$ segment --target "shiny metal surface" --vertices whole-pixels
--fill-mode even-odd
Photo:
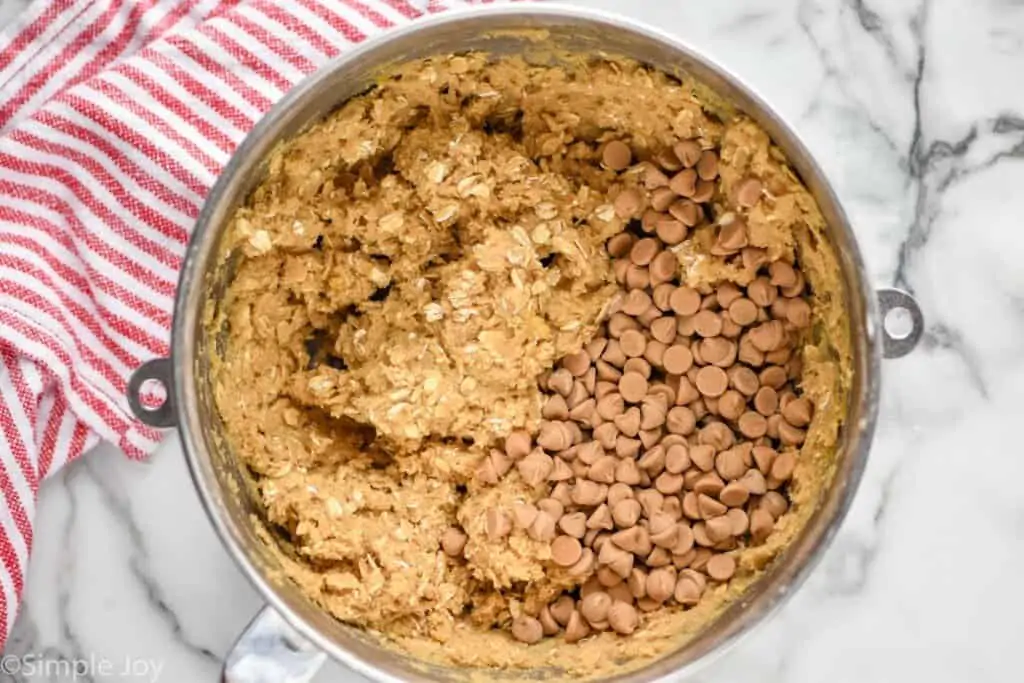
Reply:
[[[913,351],[924,332],[924,322],[923,315],[915,299],[907,293],[901,290],[890,288],[883,288],[877,292],[882,323],[881,328],[881,333],[883,337],[883,356],[887,359],[893,359],[903,357]],[[889,314],[903,310],[909,317],[910,328],[906,335],[895,336],[886,324]]]
[[[168,428],[176,426],[178,422],[175,408],[173,386],[173,369],[171,359],[158,358],[146,362],[135,371],[129,379],[126,392],[130,408],[135,416],[146,425],[157,428]],[[151,408],[145,406],[142,400],[143,385],[151,381],[156,382],[162,386],[166,393],[166,398],[162,404],[157,407]]]
[[[263,607],[234,644],[225,662],[221,683],[308,683],[321,667],[327,655],[303,638],[271,607]]]
[[[359,46],[299,85],[259,123],[238,150],[209,195],[188,249],[176,301],[173,334],[173,398],[183,445],[200,498],[225,546],[247,576],[288,626],[338,661],[377,681],[465,680],[466,672],[417,664],[382,647],[357,630],[347,628],[305,600],[292,585],[274,581],[277,560],[256,535],[251,519],[260,512],[245,496],[246,484],[219,436],[220,426],[211,402],[207,360],[218,344],[203,328],[203,308],[209,296],[216,300],[231,269],[218,266],[219,240],[229,216],[260,179],[264,161],[274,146],[330,112],[345,100],[370,86],[379,70],[389,64],[432,54],[476,49],[498,54],[524,53],[538,47],[588,53],[598,50],[643,61],[672,73],[687,73],[705,82],[759,122],[784,151],[817,200],[827,220],[843,273],[853,334],[854,382],[835,481],[808,525],[783,556],[742,600],[735,603],[707,630],[684,647],[644,669],[609,680],[638,683],[689,674],[715,654],[719,654],[773,611],[802,583],[838,529],[862,475],[876,419],[882,347],[875,292],[868,288],[860,253],[847,218],[823,174],[793,131],[749,88],[732,75],[678,39],[619,17],[573,7],[532,3],[491,7],[434,16]],[[496,673],[496,679],[524,676]]]

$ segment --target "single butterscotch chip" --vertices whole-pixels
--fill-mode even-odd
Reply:
[[[631,403],[638,403],[647,395],[648,387],[648,380],[642,375],[635,372],[627,372],[619,381],[618,387],[622,399]],[[601,415],[607,419],[611,419],[615,416],[607,417],[603,414]],[[600,401],[598,404],[600,410]]]
[[[650,281],[652,286],[667,282],[675,278],[680,266],[677,256],[669,251],[662,251],[654,257],[649,267]]]
[[[596,556],[591,548],[584,548],[577,563],[568,569],[568,573],[572,576],[577,577],[586,576],[590,574],[596,565]]]
[[[620,171],[629,167],[632,161],[632,153],[630,147],[622,141],[614,140],[606,144],[602,153],[602,162],[608,168],[615,171]]]
[[[746,399],[740,392],[734,389],[728,389],[718,400],[718,407],[720,415],[729,420],[736,420],[742,415],[746,407]]]
[[[680,344],[675,344],[666,349],[662,359],[663,366],[668,373],[679,375],[684,374],[693,365],[693,355],[691,351],[687,346]]]
[[[576,607],[575,602],[572,597],[566,595],[562,595],[548,606],[551,615],[558,624],[564,627],[569,623],[569,620]]]
[[[627,288],[632,289],[644,289],[650,285],[650,275],[647,267],[635,265],[631,263],[626,270],[625,281]]]
[[[719,367],[711,366],[706,366],[701,368],[697,373],[695,384],[700,393],[705,396],[718,397],[725,393],[728,387],[728,377],[725,371]]]
[[[613,630],[622,635],[628,635],[633,633],[636,629],[639,623],[639,616],[636,609],[632,604],[624,601],[616,600],[609,609],[607,617],[610,626]]]
[[[671,148],[663,148],[654,155],[654,162],[667,171],[676,171],[682,168],[682,162]]]
[[[733,342],[723,337],[711,337],[700,340],[699,347],[699,352],[701,358],[705,364],[712,364],[721,367],[729,367],[735,362],[736,352],[736,344]]]
[[[603,502],[607,494],[607,486],[598,483],[590,480],[577,480],[571,490],[571,496],[572,502],[576,505],[586,507],[596,506]],[[588,520],[588,528],[593,528],[589,524]]]
[[[661,249],[658,240],[651,238],[642,238],[633,245],[629,255],[630,261],[636,265],[641,266],[648,266]]]
[[[767,417],[775,413],[779,404],[777,391],[769,386],[762,386],[754,396],[753,404],[757,412]]]
[[[785,330],[781,322],[775,320],[771,320],[754,327],[748,334],[751,342],[757,350],[765,353],[778,350],[785,341]]]
[[[560,631],[560,626],[551,613],[550,607],[546,605],[539,610],[537,619],[541,623],[543,630],[543,634],[546,636],[552,636],[556,634]]]
[[[695,190],[693,195],[689,198],[696,203],[702,204],[710,201],[714,195],[716,187],[716,183],[713,181],[701,180],[703,179],[697,181]]]
[[[759,179],[752,177],[747,177],[740,181],[735,190],[737,204],[742,207],[747,208],[754,206],[760,198],[763,186]]]
[[[779,287],[785,288],[794,286],[797,281],[797,275],[795,270],[792,265],[784,261],[779,260],[772,262],[769,266],[770,283]]]
[[[455,527],[449,527],[442,535],[440,543],[443,551],[450,557],[457,557],[461,556],[468,539],[467,535],[460,529]]]
[[[689,168],[695,167],[701,157],[702,149],[699,143],[695,140],[683,140],[677,143],[673,147],[673,151],[676,156],[684,167]]]
[[[642,512],[642,507],[638,500],[632,499],[626,499],[618,502],[611,510],[612,517],[616,525],[620,528],[626,528],[635,525],[640,519]]]
[[[626,528],[614,533],[611,538],[612,542],[621,549],[636,555],[645,556],[650,553],[652,546],[648,530],[642,526],[635,525]]]
[[[718,313],[710,310],[702,310],[694,315],[694,326],[696,333],[703,337],[713,337],[719,335],[722,330],[722,320]]]
[[[698,178],[698,174],[696,170],[692,169],[684,169],[672,176],[668,185],[675,194],[688,198],[694,195]]]
[[[640,374],[645,379],[650,379],[652,371],[651,365],[643,357],[636,357],[627,360],[623,367],[623,374],[634,373]]]
[[[752,324],[757,320],[758,311],[758,307],[751,299],[742,297],[735,300],[729,305],[728,310],[729,315],[732,321],[741,326],[748,326]]]
[[[751,512],[749,518],[749,526],[751,537],[755,543],[760,543],[767,539],[774,528],[775,521],[770,512],[763,508],[758,508]]]
[[[736,568],[736,561],[731,555],[725,554],[718,554],[710,558],[706,566],[706,573],[713,579],[720,581],[727,581],[734,575]]]
[[[490,508],[485,515],[485,531],[489,539],[493,541],[499,540],[505,537],[511,532],[512,526],[511,520],[505,512],[496,508]]]
[[[623,219],[630,219],[638,217],[641,215],[644,204],[644,199],[640,191],[634,188],[626,188],[619,193],[613,201],[613,208],[616,214]]]
[[[689,454],[689,450],[685,445],[679,444],[671,445],[666,451],[665,462],[665,470],[674,474],[681,474],[691,466],[691,460]]]
[[[752,495],[762,495],[766,493],[767,489],[767,483],[764,475],[759,469],[751,469],[743,475],[739,481],[748,491]]]
[[[696,165],[697,173],[701,180],[710,181],[718,177],[718,156],[713,150],[705,150],[702,153]]]
[[[730,522],[732,526],[732,535],[735,537],[741,537],[749,531],[749,516],[744,510],[738,507],[735,507],[728,510],[726,517]]]
[[[566,420],[569,416],[569,409],[565,398],[558,394],[553,394],[548,399],[542,409],[542,417],[548,420]]]
[[[697,494],[697,502],[698,510],[702,519],[707,520],[723,515],[727,512],[727,506],[721,502],[705,494]]]
[[[747,296],[756,304],[761,307],[770,307],[778,295],[778,288],[770,282],[769,278],[763,276],[759,276],[752,281],[747,287]]]
[[[802,299],[795,298],[793,299],[787,299],[788,303],[785,310],[785,316],[789,323],[798,328],[804,328],[810,325],[811,317],[811,309],[809,304]]]
[[[791,478],[795,469],[796,459],[794,451],[784,451],[775,458],[771,468],[770,476],[779,481],[785,481]]]
[[[668,187],[660,187],[655,189],[651,192],[649,197],[651,207],[655,212],[662,213],[666,212],[668,208],[676,198],[676,194]]]
[[[556,537],[551,546],[551,552],[552,560],[558,565],[564,567],[569,567],[577,563],[582,555],[583,549],[578,539],[571,536],[564,535]]]
[[[783,495],[775,491],[769,491],[759,500],[759,507],[768,511],[775,520],[779,519],[788,509],[788,503]]]
[[[671,294],[669,301],[671,308],[676,314],[687,316],[695,314],[700,309],[701,299],[700,294],[690,287],[682,286],[675,289]]]
[[[628,358],[641,357],[646,347],[647,338],[646,335],[638,330],[632,329],[623,332],[618,339],[623,352]]]
[[[538,508],[531,503],[516,502],[513,506],[513,518],[516,528],[523,529],[528,529],[534,521],[538,513]]]
[[[788,401],[781,411],[783,418],[791,425],[798,427],[805,427],[810,424],[813,416],[813,405],[807,397],[803,397]]]
[[[630,290],[622,302],[622,306],[621,310],[628,315],[633,316],[638,316],[644,312],[652,306],[651,296],[646,292],[642,290]]]
[[[666,427],[670,433],[686,436],[692,433],[696,427],[697,418],[692,409],[685,406],[675,406],[669,410],[666,416]]]
[[[545,511],[540,510],[527,532],[530,537],[538,541],[551,541],[557,535],[556,524],[556,518],[552,515]]]
[[[737,423],[740,432],[747,438],[752,439],[756,439],[765,435],[767,431],[767,420],[762,414],[752,411],[746,411],[739,419]]]
[[[612,258],[623,258],[629,254],[635,240],[634,236],[630,233],[626,232],[621,232],[610,238],[606,244],[606,249]]]
[[[806,431],[793,426],[783,418],[778,424],[778,437],[782,444],[790,446],[796,446],[802,444],[806,437]]]
[[[785,369],[779,366],[772,365],[762,370],[759,376],[759,380],[761,384],[771,387],[777,391],[785,385],[788,378]]]
[[[574,610],[571,614],[565,632],[565,639],[567,643],[575,643],[587,637],[591,631],[589,626],[578,610]]]
[[[683,606],[691,606],[696,605],[699,601],[703,591],[702,585],[690,575],[682,574],[678,579],[673,589],[673,596],[678,603]]]
[[[719,494],[719,500],[725,505],[732,508],[740,507],[746,503],[751,493],[742,480],[732,482],[726,485]]]
[[[565,534],[574,538],[582,539],[586,532],[586,515],[582,512],[573,512],[563,515],[558,521],[558,528]]]
[[[708,472],[700,475],[693,484],[693,493],[699,494],[704,493],[713,497],[717,497],[725,485],[723,479],[715,472]]]
[[[506,454],[514,460],[524,457],[532,450],[532,440],[528,432],[522,431],[513,431],[506,439],[504,445]]]
[[[511,633],[516,640],[529,644],[534,644],[540,641],[544,635],[544,630],[541,623],[538,619],[523,615],[513,620],[511,627]]]
[[[675,572],[672,568],[666,567],[662,567],[653,570],[648,574],[645,587],[647,597],[659,603],[666,601],[672,596],[676,581],[675,576]]]
[[[616,483],[634,486],[641,484],[643,481],[643,475],[636,461],[630,458],[620,459],[615,470],[615,477]]]

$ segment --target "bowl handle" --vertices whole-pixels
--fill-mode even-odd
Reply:
[[[177,418],[173,398],[173,366],[170,358],[156,358],[146,362],[134,371],[127,384],[127,397],[130,409],[137,419],[150,427],[169,428],[176,426]],[[166,397],[161,405],[151,408],[142,402],[143,385],[148,382],[154,382],[162,386]]]
[[[883,339],[883,356],[888,359],[900,358],[910,353],[916,347],[924,332],[924,320],[923,315],[915,299],[905,291],[893,288],[881,288],[877,292],[882,323],[881,332]],[[889,323],[891,315],[909,317],[909,329],[899,330],[890,328]],[[893,328],[898,324],[898,320],[893,319]]]
[[[265,606],[253,619],[235,643],[225,661],[221,679],[222,683],[309,683],[326,660],[326,655],[300,635],[271,607]]]

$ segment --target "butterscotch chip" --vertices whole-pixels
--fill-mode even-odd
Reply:
[[[545,511],[540,510],[527,532],[530,537],[538,541],[550,541],[555,538],[557,533],[556,528],[556,518]]]
[[[530,527],[534,521],[538,513],[538,508],[531,503],[516,502],[513,507],[513,519],[516,527],[520,529],[526,529]]]
[[[568,418],[569,414],[569,409],[565,399],[559,394],[553,394],[548,399],[542,409],[542,417],[548,420],[564,420]]]
[[[537,443],[540,448],[549,451],[561,451],[568,448],[572,445],[573,432],[565,421],[542,421],[537,438]],[[522,474],[523,463],[533,457],[536,462],[544,453],[538,449],[534,449],[529,455],[518,463]],[[545,479],[550,470],[550,466],[544,473]],[[540,458],[539,461],[547,462]]]
[[[610,393],[599,399],[596,404],[596,411],[601,418],[608,421],[612,420],[618,415],[622,414],[625,410],[625,403],[622,395],[618,393]],[[621,378],[619,384],[621,389]],[[640,377],[641,381],[644,378]],[[644,380],[645,385],[647,380]]]
[[[684,169],[672,176],[669,182],[669,188],[677,195],[690,198],[694,195],[698,178],[698,173],[693,169]]]
[[[650,516],[649,523],[649,531],[652,543],[658,546],[666,548],[670,548],[676,544],[676,521],[671,514],[662,511]]]
[[[769,266],[770,283],[779,287],[785,288],[794,286],[797,282],[797,275],[795,270],[792,265],[783,261],[774,261]]]
[[[608,567],[622,578],[628,577],[633,567],[634,559],[634,555],[622,549],[612,542],[604,542],[600,548],[598,558],[599,563]]]
[[[608,392],[602,390],[602,383],[614,389],[622,373],[620,369],[605,360],[598,360],[595,364],[597,379],[594,395],[599,399]]]
[[[767,490],[767,483],[762,472],[756,469],[751,469],[740,478],[739,483],[743,485],[751,495],[763,495]]]
[[[499,540],[507,536],[511,531],[512,527],[512,523],[508,515],[502,510],[495,508],[490,508],[485,515],[485,531],[489,539],[493,541]]]
[[[737,252],[748,244],[747,228],[745,222],[737,218],[726,224],[722,225],[717,236],[715,244],[711,247],[711,253],[715,255],[728,255]]]
[[[682,286],[673,290],[670,296],[669,301],[670,307],[676,314],[687,316],[695,314],[700,309],[701,301],[700,294],[690,287]]]
[[[627,604],[631,606],[634,600],[627,584],[618,576],[618,583],[608,587],[607,591],[613,602],[613,606],[609,613],[608,624],[611,625],[611,614],[616,604]]]
[[[648,574],[645,587],[647,597],[659,603],[666,601],[672,596],[676,581],[675,576],[675,572],[672,568],[662,567],[653,570]]]
[[[728,387],[728,377],[725,371],[719,367],[711,366],[707,366],[700,368],[697,374],[695,383],[698,390],[704,396],[718,397],[725,393]]]
[[[735,537],[740,537],[747,533],[749,526],[749,518],[746,512],[738,506],[727,510],[726,517],[730,522],[732,526],[732,535]]]
[[[778,423],[778,439],[785,445],[794,446],[802,444],[806,437],[806,431],[793,426],[784,419]]]
[[[668,187],[660,187],[653,190],[650,194],[650,204],[653,210],[657,212],[662,213],[666,211],[676,197],[675,193]]]
[[[696,333],[703,337],[714,337],[720,334],[722,330],[722,319],[716,312],[709,310],[701,310],[695,314],[693,322]]]
[[[720,581],[727,581],[734,575],[736,568],[736,564],[735,560],[731,555],[723,554],[718,554],[710,558],[706,566],[706,573],[713,579]]]
[[[778,408],[779,401],[777,392],[769,386],[762,386],[755,395],[753,402],[755,409],[761,414],[766,417],[772,415]]]
[[[674,344],[667,348],[662,358],[662,363],[666,372],[679,375],[683,374],[693,365],[693,355],[691,351],[687,346],[680,344]]]
[[[460,529],[455,527],[450,527],[442,534],[440,543],[443,551],[450,557],[457,557],[461,556],[468,539],[467,535]]]
[[[721,502],[705,494],[697,494],[697,505],[701,518],[705,520],[709,520],[724,514],[727,512],[727,506]]]
[[[747,177],[740,181],[736,188],[736,201],[739,206],[746,208],[754,206],[760,198],[763,186],[759,179],[752,177]]]
[[[661,251],[652,261],[649,268],[651,285],[654,286],[672,280],[676,275],[679,269],[679,262],[675,254],[668,251]]]
[[[698,443],[713,445],[718,452],[732,447],[735,442],[735,436],[731,429],[723,423],[718,421],[714,421],[708,423],[702,428],[698,437]]]
[[[729,389],[718,399],[718,409],[721,416],[729,420],[736,420],[745,411],[746,405],[746,400],[740,392],[734,389]]]
[[[591,633],[590,628],[586,621],[581,615],[579,611],[574,610],[571,614],[565,632],[565,639],[567,643],[575,643],[587,637]]]
[[[646,597],[646,584],[648,573],[642,568],[634,567],[626,581],[627,588],[629,589],[631,596],[635,599]]]
[[[670,215],[684,226],[684,236],[686,228],[693,227],[699,224],[704,215],[703,210],[699,203],[691,199],[683,198],[675,201],[668,209]]]
[[[663,494],[668,495],[676,494],[683,489],[683,476],[679,474],[673,474],[669,472],[664,472],[656,478],[654,483],[656,490]]]
[[[686,446],[679,444],[670,446],[666,451],[665,460],[665,469],[672,474],[680,474],[690,467],[691,461],[689,454],[689,450]]]
[[[663,168],[668,171],[675,171],[682,168],[682,163],[671,148],[663,148],[654,155],[654,161]]]
[[[697,173],[702,180],[710,181],[715,179],[718,175],[718,156],[713,150],[705,150],[702,153],[696,165]]]
[[[636,629],[639,623],[639,616],[636,609],[631,604],[624,601],[616,600],[613,603],[608,612],[608,622],[612,629],[622,635],[628,635],[633,633]]]
[[[687,436],[695,431],[697,419],[693,411],[689,408],[685,406],[675,406],[669,410],[666,416],[666,427],[670,433]]]
[[[614,140],[606,144],[602,153],[602,162],[608,168],[615,171],[620,171],[629,167],[632,161],[632,153],[629,146],[622,141]]]
[[[716,365],[720,367],[731,365],[735,360],[735,344],[724,337],[710,337],[700,341],[699,346],[699,352],[701,357],[705,363]]]
[[[664,496],[659,492],[653,489],[642,489],[637,494],[637,498],[644,510],[644,514],[649,518],[661,510],[664,503]]]
[[[684,337],[691,337],[695,332],[695,328],[692,315],[686,316],[681,315],[677,317],[677,334]]]
[[[755,367],[762,365],[765,359],[764,353],[755,346],[752,341],[749,333],[742,335],[739,344],[738,359],[742,362]]]
[[[619,460],[615,456],[609,455],[604,455],[599,458],[590,468],[588,472],[588,478],[594,481],[605,484],[612,484],[615,480],[615,470]]]
[[[770,280],[764,276],[759,276],[750,283],[747,288],[748,297],[756,304],[761,307],[770,307],[778,295],[778,290],[775,285],[771,284]]]
[[[695,166],[701,158],[702,150],[699,143],[695,140],[683,140],[673,145],[673,152],[685,168],[691,168]]]
[[[732,480],[740,478],[747,471],[747,467],[743,460],[741,452],[737,449],[730,448],[722,451],[715,457],[715,468],[720,476],[726,480]]]
[[[791,478],[795,469],[796,460],[794,451],[784,451],[775,458],[771,468],[770,476],[779,481],[785,481]]]
[[[597,506],[604,501],[607,494],[607,488],[606,486],[590,480],[577,480],[573,486],[571,492],[572,502],[576,505],[587,507]]]
[[[758,508],[751,512],[749,518],[749,526],[751,537],[755,543],[760,543],[767,539],[773,530],[774,526],[774,518],[765,508]]]
[[[622,311],[628,315],[632,316],[636,316],[644,312],[652,306],[652,301],[650,295],[646,292],[642,290],[631,290],[626,296],[622,304]]]
[[[655,429],[665,424],[667,411],[665,403],[652,399],[656,398],[654,394],[649,393],[645,398],[641,407],[641,415],[640,430],[650,430]]]
[[[549,605],[545,605],[540,610],[537,617],[542,626],[544,636],[552,636],[558,633],[561,630],[559,624],[552,615]]]
[[[696,184],[696,188],[694,193],[691,198],[695,203],[705,203],[711,200],[714,195],[716,185],[714,181],[698,180]]]
[[[750,492],[741,480],[726,485],[719,494],[719,498],[722,503],[729,507],[739,507],[745,504],[749,498]]]
[[[673,596],[678,603],[683,606],[691,606],[695,605],[699,602],[701,595],[701,590],[697,583],[687,576],[681,576],[676,583],[673,590]]]
[[[619,193],[613,201],[613,208],[616,214],[623,219],[629,219],[639,217],[642,211],[644,204],[644,199],[639,190],[632,188],[626,188]]]
[[[648,387],[648,381],[643,375],[634,372],[630,372],[623,375],[619,382],[618,386],[621,398],[631,403],[638,403],[647,395]],[[601,412],[601,402],[598,402],[598,410],[605,419],[613,419],[615,415],[607,416]],[[605,397],[604,401],[610,397]]]
[[[631,459],[619,460],[615,470],[615,478],[617,483],[621,483],[633,486],[640,484],[643,478],[640,470],[636,461]]]
[[[754,302],[747,298],[741,297],[732,302],[728,308],[729,315],[732,321],[741,326],[748,326],[752,324],[757,320],[758,308]]]
[[[770,438],[775,439],[779,439],[779,428],[785,421],[781,414],[774,414],[767,419],[767,431],[766,435]]]
[[[746,411],[739,419],[737,424],[740,432],[746,437],[752,439],[756,439],[765,435],[767,430],[767,421],[765,417],[759,413],[752,411]]]
[[[564,567],[569,567],[577,563],[582,555],[583,549],[578,539],[571,536],[564,535],[556,537],[551,546],[551,550],[552,560],[558,565]]]
[[[636,555],[645,556],[651,552],[651,541],[648,530],[642,526],[631,526],[617,532],[612,535],[611,540],[620,548]]]
[[[551,615],[557,623],[564,627],[568,624],[571,615],[575,609],[575,601],[569,595],[562,595],[548,606]]]
[[[660,246],[657,240],[652,238],[642,238],[633,245],[629,255],[630,261],[634,264],[640,266],[648,266],[660,250]]]
[[[705,520],[705,529],[708,537],[713,545],[721,542],[731,537],[732,524],[725,515]]]
[[[616,454],[621,458],[633,458],[638,454],[642,443],[637,439],[632,439],[622,435],[616,436],[615,447]]]
[[[593,398],[589,398],[571,409],[569,413],[569,418],[576,421],[592,427],[594,426],[594,422],[593,417],[596,412],[596,402]]]
[[[810,325],[811,315],[811,309],[809,304],[802,299],[787,299],[788,303],[785,309],[785,317],[791,324],[798,328],[804,328]]]
[[[661,511],[671,516],[674,520],[679,521],[682,517],[681,502],[679,498],[675,496],[671,496],[666,498]],[[684,475],[684,487],[685,485],[685,473]]]
[[[713,446],[706,444],[699,444],[689,447],[689,455],[690,459],[697,468],[704,472],[708,472],[715,468],[715,450]]]
[[[779,366],[770,366],[761,371],[759,378],[761,384],[771,387],[777,391],[783,387],[787,380],[787,375],[785,369]]]
[[[636,524],[639,520],[642,513],[642,506],[636,499],[626,499],[620,501],[612,508],[611,512],[613,520],[618,527],[622,528],[631,527]]]
[[[776,320],[771,320],[754,327],[748,334],[751,342],[757,350],[766,353],[779,349],[785,341],[785,331],[782,323]]]
[[[512,432],[506,439],[504,446],[507,455],[514,460],[521,458],[527,455],[532,448],[532,440],[529,433],[521,430]]]
[[[633,267],[629,261],[624,259],[619,259],[612,262],[612,269],[616,282],[625,285],[629,268]]]
[[[650,379],[652,371],[651,365],[644,359],[640,357],[628,359],[623,367],[623,374],[634,373],[640,374],[645,379]]]
[[[801,397],[790,401],[783,407],[781,413],[785,420],[791,425],[798,427],[804,427],[810,424],[813,416],[813,404],[805,397]]]
[[[571,488],[569,484],[565,482],[558,482],[552,489],[548,497],[562,504],[563,508],[572,504],[571,492]],[[573,464],[577,464],[575,460]]]
[[[788,508],[788,503],[783,495],[775,491],[769,491],[759,500],[759,507],[768,511],[771,515],[776,520],[784,514]]]
[[[516,640],[529,644],[534,644],[540,641],[544,635],[544,630],[542,624],[538,619],[526,615],[522,615],[513,620],[511,627],[511,633]]]
[[[642,356],[646,346],[646,336],[641,332],[637,330],[626,330],[620,335],[619,340],[620,345],[624,354],[629,358]]]
[[[679,244],[685,240],[688,231],[687,224],[677,218],[669,217],[660,217],[655,224],[655,231],[657,235],[666,245],[673,246]],[[662,252],[669,255],[674,259],[676,258],[669,252]]]
[[[693,488],[693,492],[699,495],[703,493],[713,497],[717,497],[725,485],[721,477],[716,472],[709,472],[701,475],[695,482]]]
[[[565,534],[574,538],[582,539],[586,532],[586,515],[580,511],[566,514],[559,519],[558,524],[558,528]]]
[[[634,243],[635,239],[633,235],[627,232],[622,232],[610,238],[606,244],[606,248],[610,256],[614,258],[621,258],[627,256]]]

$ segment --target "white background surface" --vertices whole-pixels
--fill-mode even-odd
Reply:
[[[616,10],[679,34],[754,85],[802,135],[830,177],[854,222],[874,282],[911,289],[925,311],[929,329],[918,351],[904,360],[886,363],[882,415],[867,474],[847,524],[812,578],[773,620],[697,678],[705,683],[895,683],[905,681],[996,683],[1021,680],[1019,652],[1024,634],[1024,502],[1024,461],[1019,430],[1024,402],[1024,92],[1024,4],[1014,0],[735,0],[720,2],[672,0],[580,0],[578,4]],[[130,463],[112,448],[101,447],[44,484],[25,604],[7,653],[109,659],[119,670],[126,658],[161,662],[160,681],[216,681],[223,654],[261,604],[214,537],[191,486],[176,438],[172,436],[147,464]],[[318,681],[361,681],[352,673],[329,666]],[[0,0],[0,23],[19,5]],[[115,676],[95,680],[152,681],[152,677]]]

